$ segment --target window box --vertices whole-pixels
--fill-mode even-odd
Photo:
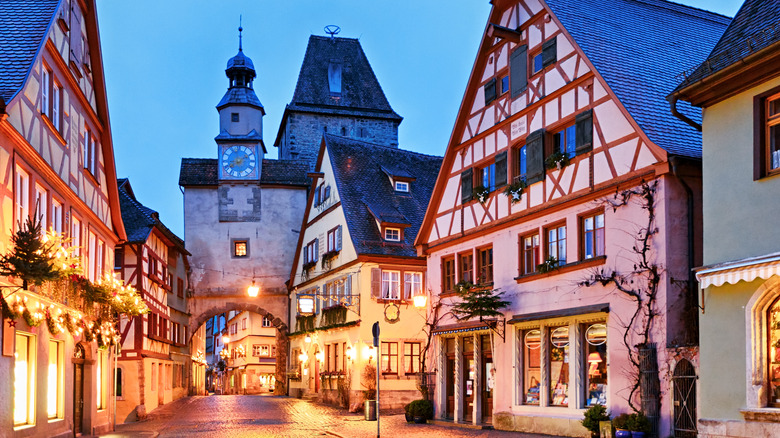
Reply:
[[[312,261],[303,264],[302,269],[305,271],[307,271],[311,269],[316,266],[317,261]]]
[[[524,175],[516,178],[514,182],[506,186],[503,192],[510,200],[513,205],[521,201],[524,191],[527,187]]]
[[[522,283],[541,279],[578,270],[592,267],[604,264],[607,260],[607,256],[599,256],[593,258],[561,265],[556,269],[546,273],[536,272],[515,277],[515,281],[518,283]]]

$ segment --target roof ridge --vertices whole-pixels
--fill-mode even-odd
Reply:
[[[334,36],[332,37],[328,36],[324,36],[312,34],[311,33],[310,38],[314,38],[326,40],[336,39],[337,40],[358,41],[359,41],[359,38],[339,37]]]
[[[323,135],[327,138],[328,137],[335,137],[337,138],[355,142],[363,143],[366,145],[396,151],[413,154],[421,156],[439,159],[443,159],[443,156],[432,155],[406,149],[402,149],[399,147],[375,143],[367,141],[339,135],[330,133],[327,133]]]
[[[696,7],[667,0],[633,0],[635,1],[659,7],[693,16],[698,18],[707,19],[719,23],[728,24],[733,18],[726,15],[705,9]],[[693,14],[683,9],[686,9],[699,12],[699,14]],[[716,17],[722,19],[724,18],[728,21],[716,20]],[[713,17],[707,17],[704,15],[709,15]]]

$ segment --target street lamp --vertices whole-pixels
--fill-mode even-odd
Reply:
[[[427,301],[427,297],[423,291],[419,291],[421,292],[413,296],[413,304],[415,308],[421,309],[426,307]]]
[[[253,298],[258,296],[260,288],[260,287],[256,285],[255,281],[253,280],[251,285],[247,288],[247,292],[249,296]]]
[[[306,334],[304,338],[304,342],[307,344],[311,343],[311,336],[308,334]]]
[[[369,363],[370,363],[374,356],[374,349],[373,345],[368,345],[364,350],[364,357],[365,355],[368,359]]]
[[[223,332],[222,336],[221,340],[222,339],[223,344],[225,344],[225,345],[229,343],[230,339],[227,333],[228,332]]]
[[[324,354],[322,350],[321,350],[316,353],[315,352],[315,357],[319,362],[323,362],[324,360]]]
[[[352,362],[354,358],[354,351],[351,346],[348,346],[346,350],[346,355],[349,361]]]
[[[300,362],[305,364],[308,360],[308,354],[307,356],[306,352],[302,352],[298,357]]]

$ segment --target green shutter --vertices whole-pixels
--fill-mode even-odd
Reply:
[[[591,151],[593,146],[593,123],[592,110],[588,110],[577,115],[575,119],[576,128],[576,144],[575,148],[577,155]]]
[[[542,48],[542,64],[543,68],[555,63],[557,59],[557,37],[555,37],[543,43]]]
[[[544,180],[545,175],[544,152],[544,145],[545,131],[542,128],[528,135],[526,142],[526,164],[527,166],[526,179],[528,185]]]
[[[488,105],[496,99],[496,79],[492,78],[488,83],[486,83],[484,87],[485,105]]]
[[[500,187],[506,185],[508,176],[507,175],[507,151],[502,151],[496,155],[495,162],[495,186]]]
[[[461,202],[464,204],[472,199],[473,185],[473,169],[469,168],[461,174]]]
[[[513,51],[510,57],[510,78],[511,98],[515,98],[527,89],[528,76],[527,65],[528,60],[527,51],[527,45],[523,45]]]

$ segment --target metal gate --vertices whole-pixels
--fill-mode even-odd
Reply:
[[[696,382],[697,378],[695,370],[692,364],[687,359],[682,359],[675,367],[673,376],[674,432],[675,438],[695,438],[697,435],[697,427]]]

